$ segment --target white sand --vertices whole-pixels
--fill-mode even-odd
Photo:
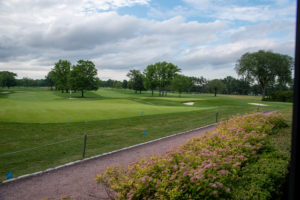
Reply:
[[[184,102],[183,104],[192,106],[193,104],[194,106],[194,102]]]
[[[260,106],[267,106],[269,105],[257,103],[248,103],[248,104]]]

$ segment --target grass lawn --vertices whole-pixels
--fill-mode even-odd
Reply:
[[[0,132],[1,136],[0,145],[0,176],[3,181],[7,172],[11,171],[15,177],[24,174],[42,170],[75,160],[81,159],[83,135],[88,133],[86,156],[91,156],[176,133],[216,122],[216,111],[219,118],[227,118],[237,113],[268,110],[280,110],[285,111],[292,108],[292,103],[270,102],[261,102],[260,97],[227,95],[219,95],[215,97],[211,94],[184,94],[179,98],[177,93],[168,93],[168,97],[159,97],[155,92],[155,97],[151,97],[151,92],[144,92],[140,94],[136,94],[131,90],[102,88],[97,91],[85,92],[86,98],[80,98],[80,93],[73,93],[70,100],[70,94],[63,94],[57,91],[50,91],[45,88],[13,88],[9,90],[0,89]],[[8,154],[12,152],[63,141],[72,140],[61,143],[14,154]],[[269,105],[258,107],[247,103],[261,103]],[[193,106],[182,104],[190,101],[196,102]]]

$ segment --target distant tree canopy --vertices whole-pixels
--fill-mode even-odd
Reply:
[[[138,90],[141,94],[141,91],[145,89],[143,84],[144,80],[143,80],[144,78],[142,73],[138,70],[130,70],[128,74],[126,75],[130,78],[129,83],[129,87],[134,90],[136,94]]]
[[[174,79],[173,79],[171,83],[171,87],[173,90],[178,92],[179,94],[180,97],[181,95],[181,93],[188,90],[189,84],[190,86],[191,81],[188,76],[187,78],[186,76],[177,74]]]
[[[276,85],[284,86],[292,82],[291,71],[294,63],[292,57],[269,51],[259,50],[258,52],[250,53],[244,53],[241,57],[237,62],[235,69],[239,75],[243,76],[252,83],[256,82],[260,85],[261,89],[262,99],[264,99],[266,94],[266,88],[272,85]]]
[[[77,65],[73,66],[69,76],[69,85],[72,90],[77,90],[81,91],[82,97],[84,97],[84,91],[87,90],[96,90],[98,89],[98,85],[97,70],[93,62],[86,60],[88,61],[82,60],[77,61]]]
[[[127,75],[130,79],[128,85],[131,88],[135,90],[135,92],[140,91],[140,94],[143,89],[148,89],[152,91],[152,95],[153,97],[154,90],[157,89],[159,90],[159,96],[167,96],[167,91],[170,90],[172,80],[174,79],[176,75],[180,70],[181,69],[171,63],[165,62],[158,62],[154,64],[152,64],[147,66],[143,73],[143,74],[138,70],[130,70],[128,74]]]
[[[129,88],[128,87],[128,81],[127,80],[123,80],[122,84],[122,88],[125,89]]]
[[[105,87],[116,88],[125,88],[123,89],[127,88],[127,81],[125,80],[122,82],[117,80],[107,79],[109,80],[104,81],[106,80],[99,80],[98,84],[100,88],[101,87]],[[122,85],[124,84],[124,81],[126,81],[126,85]]]
[[[210,81],[209,81],[207,85],[207,88],[209,91],[214,93],[214,96],[217,96],[218,91],[219,93],[225,90],[226,87],[221,80],[217,79],[215,79]]]
[[[55,72],[52,71],[48,72],[48,73],[45,77],[45,79],[46,85],[50,87],[52,91],[54,84],[55,86],[54,78],[54,74],[53,73]]]
[[[153,92],[157,87],[159,91],[159,96],[167,96],[167,91],[171,89],[171,83],[177,74],[177,73],[181,71],[182,70],[175,65],[164,61],[165,62],[158,62],[154,64],[148,65],[146,69],[144,71],[145,82],[145,86],[146,88],[151,90],[152,91],[152,95],[153,97]]]
[[[41,87],[48,86],[67,93],[69,89],[80,91],[84,97],[84,90],[95,90],[99,87],[124,88],[129,88],[140,93],[144,90],[150,90],[154,97],[154,91],[158,91],[158,96],[167,96],[169,91],[177,91],[180,97],[183,92],[192,93],[204,93],[213,92],[215,96],[219,93],[227,94],[246,95],[261,95],[264,100],[282,99],[290,102],[290,92],[293,87],[291,73],[294,62],[290,56],[280,54],[262,50],[253,53],[246,53],[237,61],[235,69],[239,76],[239,78],[228,76],[222,79],[207,80],[203,77],[192,77],[179,74],[181,70],[177,65],[163,61],[148,65],[142,72],[138,70],[130,70],[127,75],[129,79],[121,81],[109,79],[100,81],[97,77],[97,70],[91,61],[79,60],[76,66],[72,66],[70,61],[66,60],[59,60],[51,70],[45,77],[45,79],[33,79],[29,78],[15,79],[16,73],[5,71],[0,72],[0,87],[20,86],[31,87]]]
[[[152,91],[152,95],[153,97],[153,93],[156,88],[157,88],[158,84],[158,75],[157,66],[155,65],[148,65],[146,69],[144,70],[145,82],[145,87],[146,89],[150,89]]]
[[[47,83],[45,79],[34,79],[25,77],[21,79],[17,79],[16,82],[16,86],[31,87],[43,87],[47,86]]]
[[[69,81],[70,74],[71,68],[71,62],[70,62],[66,60],[59,60],[51,71],[51,77],[53,80],[56,88],[62,91],[63,94],[64,91],[68,92],[70,86]]]
[[[63,94],[63,91],[68,92],[70,89],[76,91],[81,91],[81,96],[84,97],[84,90],[98,90],[99,80],[97,77],[97,69],[92,61],[84,60],[79,60],[75,66],[72,66],[70,61],[66,60],[59,60],[55,65],[53,69],[49,72],[45,78],[46,85],[51,87],[51,90],[54,85],[57,90],[61,90]]]
[[[224,93],[227,94],[241,94],[246,95],[251,92],[250,91],[251,88],[250,83],[247,79],[235,79],[235,78],[231,76],[228,76],[221,80],[224,83],[225,87]]]
[[[6,71],[0,71],[0,85],[1,87],[5,87],[9,88],[16,85],[16,81],[15,77],[18,75],[12,72]]]
[[[159,92],[159,96],[167,96],[167,92],[170,87],[171,82],[175,77],[177,73],[181,71],[182,70],[175,65],[171,63],[163,62],[159,62],[154,64],[156,66],[157,74],[158,86]]]

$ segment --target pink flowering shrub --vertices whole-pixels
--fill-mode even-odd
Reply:
[[[227,121],[221,121],[215,130],[201,137],[196,137],[190,140],[185,144],[178,148],[173,150],[162,157],[153,156],[149,160],[143,159],[136,163],[129,165],[127,170],[121,167],[113,167],[109,168],[101,175],[97,175],[96,179],[99,183],[103,183],[110,197],[117,199],[226,199],[230,198],[233,184],[237,180],[240,170],[251,160],[255,160],[259,155],[259,151],[266,143],[266,137],[271,134],[275,128],[279,128],[284,122],[282,116],[277,113],[267,115],[254,113],[241,116],[236,116]]]

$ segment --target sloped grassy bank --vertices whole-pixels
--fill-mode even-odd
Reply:
[[[227,121],[220,122],[216,130],[205,135],[206,136],[191,139],[184,145],[170,152],[164,157],[152,157],[148,160],[144,159],[137,163],[129,165],[127,169],[119,167],[112,167],[102,174],[97,176],[97,181],[104,184],[110,197],[118,199],[268,199],[275,195],[279,197],[281,189],[282,183],[287,173],[287,167],[289,160],[287,154],[283,154],[274,147],[271,142],[272,135],[277,133],[279,129],[287,126],[283,117],[278,113],[273,113],[268,115],[255,113],[241,116],[236,116]]]

